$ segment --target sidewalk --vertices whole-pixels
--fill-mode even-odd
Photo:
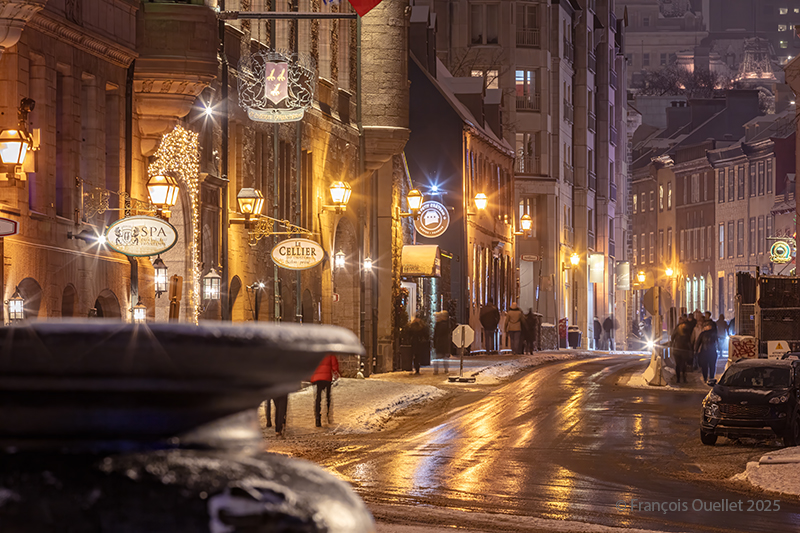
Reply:
[[[463,376],[477,378],[475,383],[451,383],[443,371],[445,360],[433,360],[431,366],[421,368],[419,375],[405,371],[375,374],[365,379],[341,378],[332,388],[331,423],[326,422],[325,395],[322,400],[323,427],[317,428],[314,423],[314,387],[309,385],[297,392],[290,394],[284,438],[300,437],[304,435],[326,433],[340,434],[353,433],[365,433],[382,430],[397,415],[402,411],[448,395],[467,390],[477,390],[502,383],[523,370],[551,362],[580,359],[608,354],[604,352],[580,350],[561,350],[518,356],[507,355],[475,356],[464,357]],[[272,428],[266,428],[263,407],[259,412],[259,419],[266,438],[270,440],[278,438]],[[459,374],[460,358],[452,357],[447,362],[450,376]],[[439,374],[434,373],[436,363],[439,367]]]

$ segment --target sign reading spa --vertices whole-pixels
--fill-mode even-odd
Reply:
[[[110,225],[106,232],[108,246],[118,252],[128,256],[141,257],[157,255],[170,249],[176,244],[178,237],[176,229],[169,223],[161,218],[148,216],[132,216],[118,220]]]
[[[292,270],[302,270],[311,268],[319,264],[324,259],[324,252],[322,247],[315,242],[307,239],[298,238],[284,240],[278,243],[272,250],[272,259],[278,265],[284,268]]]

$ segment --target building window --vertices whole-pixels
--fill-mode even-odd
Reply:
[[[538,79],[537,74],[535,70],[516,70],[515,80],[516,102],[516,110],[525,110],[540,111],[540,101]],[[496,77],[497,71],[493,71]]]
[[[756,174],[756,166],[753,162],[749,166],[749,197],[755,197],[757,189]]]
[[[721,168],[718,172],[718,203],[725,203],[725,170]]]
[[[773,162],[771,158],[766,161],[766,193],[771,194],[773,190],[773,184],[774,180],[773,171]]]
[[[728,221],[727,226],[727,257],[731,259],[734,255],[734,221]]]
[[[756,255],[756,250],[755,248],[756,244],[756,218],[752,216],[749,220],[748,246],[748,255]]]
[[[667,190],[667,209],[670,210],[672,209],[672,183],[668,181]]]
[[[718,253],[719,259],[724,259],[725,255],[724,253],[725,241],[725,224],[720,222],[719,227],[719,232],[718,239],[719,249]]]
[[[779,13],[780,15],[784,15],[788,14],[788,8],[786,7],[780,7],[779,9]]]
[[[646,16],[642,18],[642,25],[645,27],[649,27],[650,25],[650,17]]]
[[[493,3],[486,3],[472,2],[470,5],[470,22],[471,44],[476,45],[485,45],[498,44],[499,26],[499,4]]]
[[[661,53],[660,56],[660,65],[662,66],[666,66],[667,64],[667,54],[665,53]]]
[[[667,248],[666,257],[670,264],[672,264],[672,229],[670,226],[667,230],[667,235],[666,239],[667,243]]]
[[[766,245],[770,237],[774,237],[773,230],[773,217],[770,215],[766,217],[766,232],[765,247],[765,251],[770,248]]]
[[[659,211],[663,212],[664,208],[664,186],[661,184],[659,184],[659,200],[658,198],[659,206]]]
[[[637,235],[633,234],[635,235],[632,235],[632,251],[633,249],[632,260],[633,264],[636,265],[637,263],[637,249],[638,251],[637,244],[638,244],[637,239]]]
[[[497,70],[475,69],[471,71],[471,77],[478,77],[484,79],[484,89],[499,89],[499,76]]]
[[[641,212],[643,213],[647,210],[646,199],[646,195],[643,191],[640,195],[640,204]]]
[[[784,40],[779,41],[779,45],[781,49],[785,49],[788,48],[788,41]]]
[[[758,164],[758,196],[764,195],[765,191],[765,163],[761,160]]]
[[[666,257],[665,252],[665,237],[664,230],[659,230],[659,234],[658,251],[659,255],[658,259],[659,263],[663,263]]]
[[[728,169],[728,197],[727,199],[729,203],[735,200],[735,181],[734,170],[732,167]]]
[[[738,193],[737,198],[740,200],[745,198],[745,177],[744,166],[739,166],[737,169],[737,189]]]
[[[685,230],[681,230],[680,233],[679,261],[684,261],[685,259],[685,234],[686,234]]]
[[[764,223],[764,215],[758,217],[757,237],[758,245],[758,255],[764,255],[766,248],[766,242],[764,230],[765,230]]]
[[[737,257],[744,257],[744,220],[740,218],[737,222]]]
[[[705,245],[705,237],[706,235],[705,228],[698,228],[699,245],[698,259],[703,260],[707,259],[707,249]]]
[[[655,237],[654,232],[650,232],[649,235],[649,263],[653,264],[655,261]]]
[[[778,24],[778,26],[777,31],[782,32],[787,31],[787,25],[785,24]]]
[[[516,163],[518,172],[525,174],[538,174],[540,171],[539,163],[540,159],[538,151],[539,141],[539,132],[531,133],[516,133],[516,151],[517,159]]]
[[[692,203],[698,203],[700,200],[700,183],[698,174],[691,174],[691,188],[692,186],[691,195],[691,199]]]
[[[635,215],[637,213],[638,203],[638,196],[637,194],[633,194],[632,199],[632,211]]]
[[[650,66],[650,54],[648,53],[644,53],[643,56],[643,66],[646,67]]]
[[[707,259],[711,260],[714,256],[714,230],[713,226],[707,226]]]
[[[646,242],[645,235],[643,232],[640,236],[640,262],[643,266],[645,263],[645,252]]]
[[[650,200],[649,205],[649,209],[650,211],[654,211],[655,207],[655,191],[651,190],[649,193],[649,198]]]

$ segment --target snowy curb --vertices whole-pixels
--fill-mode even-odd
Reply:
[[[755,487],[768,491],[791,495],[800,495],[800,447],[790,447],[765,454],[757,461],[748,462],[745,471],[732,477],[733,481],[746,481]]]

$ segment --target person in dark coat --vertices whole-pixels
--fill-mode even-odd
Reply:
[[[514,355],[518,355],[522,353],[522,344],[524,321],[524,315],[515,302],[512,302],[511,307],[506,313],[504,329],[508,339],[508,343]]]
[[[487,353],[496,353],[498,349],[496,341],[497,334],[497,330],[500,320],[500,314],[498,309],[494,304],[494,300],[490,297],[481,310],[479,318],[484,331],[484,346]]]
[[[408,326],[408,336],[411,347],[415,374],[420,374],[420,366],[426,366],[430,364],[430,359],[431,343],[429,327],[418,315]]]
[[[331,390],[333,381],[339,379],[339,369],[338,360],[334,354],[327,354],[314,372],[310,381],[315,387],[315,396],[314,411],[316,427],[321,427],[321,402],[323,390],[327,396],[327,420],[330,425],[331,421]]]
[[[599,350],[601,348],[600,343],[602,332],[602,327],[599,320],[596,316],[593,321],[593,328],[594,346],[595,350]]]
[[[525,344],[523,352],[527,354],[531,354],[535,351],[536,333],[536,320],[532,308],[529,308],[529,310],[524,316],[524,325],[523,332]]]
[[[438,360],[442,358],[445,374],[449,374],[449,365],[448,361],[450,356],[452,337],[451,325],[449,318],[449,313],[446,311],[442,311],[435,314],[436,320],[434,330],[433,342],[436,355],[436,359],[434,367],[434,374],[438,374]]]
[[[694,348],[703,376],[704,381],[715,378],[718,340],[710,321],[704,323],[703,329],[700,334],[696,337]]]
[[[282,437],[285,431],[288,403],[288,394],[287,394],[266,400],[265,405],[266,423],[267,427],[272,427],[271,407],[271,403],[275,403],[275,430],[276,436]]]
[[[676,382],[680,383],[682,377],[685,384],[687,381],[686,374],[688,365],[692,359],[693,347],[691,343],[691,330],[686,320],[683,317],[680,322],[673,332],[671,339],[671,346],[676,366]]]
[[[603,329],[605,333],[605,347],[610,350],[614,350],[614,337],[613,333],[616,325],[613,316],[609,315],[603,322]]]

